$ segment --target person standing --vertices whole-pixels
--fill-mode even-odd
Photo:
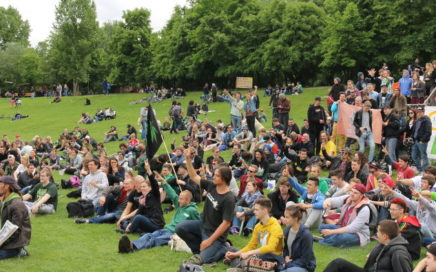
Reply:
[[[287,131],[289,117],[289,113],[291,108],[291,103],[289,99],[287,98],[286,98],[285,94],[280,94],[279,97],[278,104],[277,102],[278,112],[278,117],[280,124],[284,127],[284,131]]]
[[[216,102],[217,100],[217,87],[215,83],[212,83],[211,89],[212,95],[212,102]]]
[[[415,71],[412,75],[412,81],[413,79],[411,91],[412,93],[411,103],[414,104],[423,104],[424,102],[424,98],[426,94],[424,81],[421,81],[418,73],[416,72]]]
[[[143,106],[145,107],[141,107],[140,111],[140,115],[138,121],[139,124],[142,128],[141,132],[141,136],[142,140],[146,140],[147,126],[148,111],[147,107]]]
[[[256,98],[255,94],[252,89],[246,96],[247,101],[244,106],[245,113],[246,117],[246,122],[249,129],[252,133],[254,138],[256,136],[255,120],[257,112],[256,105]]]
[[[409,71],[406,69],[404,69],[402,73],[402,77],[399,81],[399,85],[401,93],[401,94],[405,96],[407,100],[407,104],[411,102],[411,97],[412,93],[411,90],[413,81],[410,77],[409,75]]]
[[[344,148],[345,144],[345,135],[341,135],[337,134],[337,130],[339,115],[339,108],[341,104],[347,104],[346,100],[346,96],[345,93],[340,93],[339,98],[340,99],[336,101],[332,104],[331,111],[333,115],[333,131],[331,137],[331,138],[338,148],[338,150],[342,150]]]
[[[19,194],[19,188],[12,176],[4,176],[0,178],[0,193],[3,197],[0,203],[1,209],[0,207],[1,226],[3,227],[8,220],[19,228],[0,246],[0,259],[5,259],[20,256],[27,256],[28,252],[24,247],[29,244],[31,237],[31,224],[28,211]]]
[[[311,141],[312,142],[314,147],[315,147],[315,154],[319,154],[320,150],[321,143],[320,140],[320,134],[323,129],[324,129],[324,125],[326,124],[326,116],[324,108],[321,105],[321,99],[320,97],[316,97],[314,103],[315,104],[310,105],[307,114],[309,122],[309,130]]]
[[[275,89],[273,94],[271,96],[269,103],[270,108],[272,109],[273,117],[271,118],[278,118],[278,108],[277,106],[280,94],[280,90],[279,89]]]
[[[234,129],[237,133],[239,133],[241,129],[241,125],[244,106],[244,102],[241,99],[241,94],[242,93],[238,92],[232,97],[226,90],[224,93],[226,97],[226,101],[230,103],[231,107],[230,113],[231,115],[231,122]]]
[[[364,152],[365,148],[365,143],[368,143],[370,150],[368,158],[368,162],[372,161],[374,157],[374,153],[375,145],[374,139],[372,131],[372,119],[371,104],[369,101],[365,101],[363,109],[355,113],[353,124],[355,128],[356,132],[356,136],[358,137],[359,147],[359,152]]]
[[[202,98],[204,102],[207,102],[209,100],[209,96],[210,88],[208,83],[205,83],[203,89],[203,98]]]
[[[387,148],[390,157],[393,161],[397,161],[397,157],[396,152],[399,135],[400,124],[398,119],[391,108],[387,105],[383,110],[383,131],[382,129],[383,136],[385,140],[385,144]]]
[[[414,140],[414,143],[412,147],[412,158],[419,172],[423,172],[424,170],[429,164],[427,153],[427,148],[432,132],[432,124],[430,118],[424,114],[424,109],[425,108],[421,107],[416,108],[416,113],[417,119],[413,128],[412,136]]]

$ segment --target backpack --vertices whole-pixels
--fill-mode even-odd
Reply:
[[[72,187],[80,187],[81,185],[81,184],[80,180],[78,176],[73,176],[69,179],[69,183],[70,182]]]
[[[76,202],[72,202],[68,203],[66,208],[68,213],[68,217],[79,217],[81,218],[86,217],[90,217],[94,215],[94,206],[91,201],[85,200],[80,200]]]
[[[378,211],[374,204],[372,203],[368,203],[361,206],[357,209],[357,215],[363,207],[367,206],[369,209],[370,213],[369,222],[365,224],[369,226],[370,230],[372,230],[376,229],[378,218]]]
[[[182,272],[204,272],[203,268],[201,266],[193,264],[181,264],[179,270],[177,271]]]

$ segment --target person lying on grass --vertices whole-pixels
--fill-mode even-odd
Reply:
[[[28,209],[29,214],[51,214],[56,212],[57,205],[58,199],[58,191],[56,185],[50,181],[52,175],[50,169],[46,168],[40,171],[40,183],[34,186],[28,193],[23,196],[24,203]]]
[[[254,213],[256,217],[260,222],[255,225],[252,237],[246,246],[240,250],[237,250],[233,248],[226,252],[225,257],[225,263],[233,267],[233,269],[228,269],[227,271],[237,272],[244,271],[243,268],[246,264],[246,260],[251,256],[256,255],[264,261],[275,262],[279,264],[283,263],[282,253],[283,245],[283,231],[277,219],[273,217],[270,217],[270,212],[272,208],[272,203],[270,199],[264,198],[260,198],[255,201],[254,209]]]
[[[162,246],[167,244],[175,233],[176,225],[187,220],[199,220],[200,218],[196,203],[191,201],[193,197],[191,192],[187,190],[182,191],[179,196],[176,193],[163,177],[155,171],[154,173],[156,180],[161,182],[166,194],[168,195],[176,209],[175,213],[172,218],[170,224],[168,224],[163,228],[150,233],[145,234],[135,241],[131,242],[127,236],[122,236],[119,242],[119,253],[126,253],[146,249],[157,246]]]

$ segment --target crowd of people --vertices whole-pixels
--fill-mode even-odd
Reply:
[[[317,255],[313,248],[313,241],[332,247],[365,247],[372,239],[379,242],[370,252],[363,269],[343,259],[337,259],[328,264],[325,271],[412,271],[412,260],[419,260],[422,246],[428,247],[427,257],[418,264],[414,271],[435,271],[436,261],[436,167],[429,164],[426,150],[432,131],[430,119],[424,113],[423,102],[412,98],[425,98],[430,92],[423,91],[423,97],[416,97],[417,88],[415,82],[421,72],[415,68],[410,82],[407,69],[397,84],[384,66],[376,77],[374,68],[360,74],[356,85],[348,80],[346,88],[336,77],[327,98],[327,108],[322,107],[322,97],[316,97],[307,109],[307,117],[300,127],[292,117],[291,93],[277,89],[267,93],[272,111],[271,129],[267,129],[260,108],[260,99],[256,88],[245,94],[223,90],[221,95],[214,95],[213,84],[211,101],[224,101],[230,105],[228,123],[201,121],[194,101],[190,101],[185,115],[181,102],[174,101],[168,113],[173,122],[170,128],[171,132],[183,133],[181,145],[172,144],[170,154],[161,154],[149,160],[145,144],[138,139],[136,129],[129,125],[116,154],[108,156],[103,143],[99,143],[83,128],[65,129],[55,144],[50,137],[42,139],[38,136],[26,143],[18,136],[12,142],[5,135],[0,143],[2,210],[2,224],[8,219],[21,230],[0,247],[0,258],[27,255],[26,246],[30,239],[30,215],[56,213],[58,189],[53,180],[52,171],[59,170],[71,182],[79,180],[80,204],[91,208],[95,215],[74,220],[79,224],[115,223],[117,232],[124,234],[137,233],[142,236],[132,242],[127,234],[119,238],[119,253],[129,253],[167,244],[174,239],[184,242],[193,256],[184,261],[184,265],[212,265],[222,259],[230,267],[227,271],[243,271],[248,266],[262,265],[265,269],[290,272],[315,271]],[[353,118],[356,137],[345,137],[336,130],[341,119],[339,107],[349,103],[358,107]],[[382,142],[376,145],[372,132],[374,127],[371,109],[382,109]],[[147,139],[148,109],[142,107],[138,119],[142,139]],[[241,250],[231,245],[232,235],[252,237]],[[105,142],[119,140],[116,128],[112,127],[105,135]],[[22,214],[19,218],[7,218],[12,209]],[[173,213],[170,222],[165,222],[164,213]],[[231,152],[231,159],[226,163],[222,155]],[[201,215],[196,205],[205,202]],[[209,149],[212,155],[204,156]]]

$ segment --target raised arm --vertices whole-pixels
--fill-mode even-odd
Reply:
[[[188,149],[185,149],[184,153],[185,155],[187,168],[190,179],[196,183],[200,186],[201,177],[199,176],[194,168],[192,162],[191,151],[188,147]]]

